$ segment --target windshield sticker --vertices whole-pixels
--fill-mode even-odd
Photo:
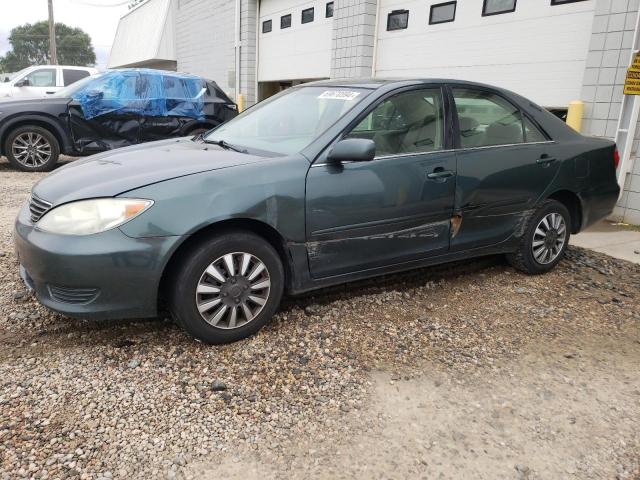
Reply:
[[[331,99],[353,101],[360,93],[360,92],[344,90],[330,90],[322,93],[318,98],[323,99]]]

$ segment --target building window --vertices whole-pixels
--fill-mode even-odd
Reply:
[[[508,13],[514,12],[516,8],[516,0],[484,0],[482,14],[482,16],[487,16]]]
[[[431,6],[430,11],[429,24],[436,24],[449,22],[453,22],[455,19],[456,6],[457,2],[455,1],[445,2],[447,3],[436,4]]]
[[[582,1],[586,1],[584,0],[551,0],[551,5],[560,5],[565,4],[578,2]]]
[[[267,21],[263,21],[262,28],[262,33],[268,33],[272,31],[272,20],[265,20]]]
[[[312,7],[304,10],[302,10],[301,21],[302,24],[313,22],[314,18],[314,8]]]
[[[281,16],[280,23],[280,28],[283,29],[291,27],[291,21],[292,17],[291,14],[286,14],[288,15]]]
[[[334,13],[334,2],[328,2],[326,5],[325,13],[325,17],[328,18],[333,17]]]
[[[388,14],[387,29],[389,31],[395,30],[406,29],[408,25],[409,10],[395,10]]]

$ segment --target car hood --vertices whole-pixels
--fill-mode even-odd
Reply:
[[[54,105],[65,106],[72,100],[67,97],[50,97],[42,98],[38,96],[26,98],[22,97],[18,98],[10,97],[4,98],[0,98],[0,114],[5,114],[17,112],[42,111],[48,105]]]
[[[218,146],[191,141],[190,138],[165,140],[113,150],[75,161],[53,172],[36,184],[31,192],[36,196],[55,205],[88,198],[112,197],[137,188],[183,176],[258,162],[262,157],[222,149]]]

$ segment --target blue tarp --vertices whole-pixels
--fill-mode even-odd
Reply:
[[[204,80],[193,75],[148,69],[127,69],[107,71],[88,82],[72,95],[72,98],[80,103],[84,116],[88,119],[114,112],[135,114],[143,116],[175,116],[188,117],[204,120],[204,98],[206,91],[206,84]]]

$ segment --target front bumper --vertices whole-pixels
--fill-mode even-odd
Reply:
[[[30,219],[26,204],[21,210],[15,222],[14,241],[20,265],[20,273],[28,289],[32,290],[42,304],[53,310],[67,315],[98,319],[151,317],[157,314],[158,289],[163,269],[181,237],[130,238],[117,228],[98,234],[83,236],[71,236],[51,234],[36,229]]]

